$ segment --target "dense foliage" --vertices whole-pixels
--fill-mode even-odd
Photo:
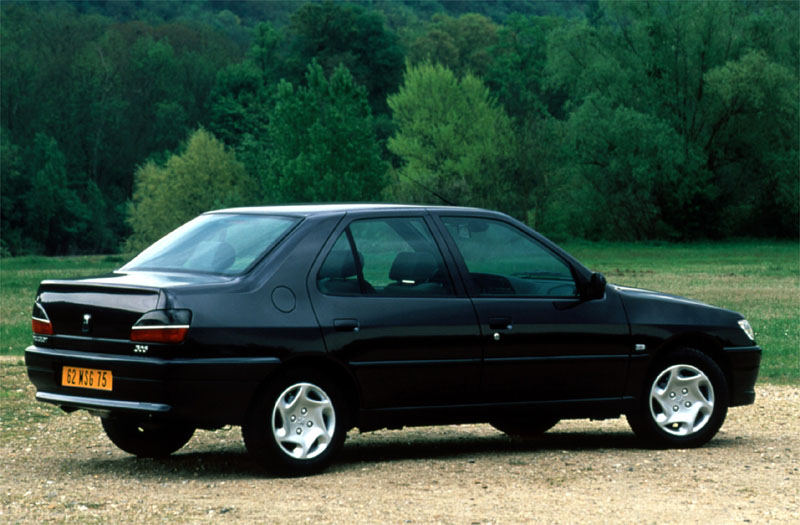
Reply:
[[[468,73],[460,79],[449,69],[439,64],[424,63],[418,66],[409,66],[403,85],[398,93],[389,97],[389,105],[392,110],[397,128],[397,134],[388,141],[389,150],[405,162],[398,172],[398,180],[387,190],[399,201],[440,203],[447,202],[494,208],[502,207],[511,190],[508,186],[513,167],[515,139],[510,120],[502,108],[491,99],[489,91],[478,77]]]
[[[755,236],[797,238],[799,232],[800,138],[799,126],[800,10],[796,2],[397,2],[380,0],[367,2],[4,2],[0,8],[0,254],[109,252],[142,245],[202,209],[233,204],[382,199],[489,206],[503,210],[558,238],[673,239]]]
[[[243,165],[237,161],[234,153],[226,150],[225,145],[204,129],[200,129],[192,133],[183,151],[170,156],[163,166],[151,160],[146,161],[135,173],[136,185],[129,211],[129,221],[133,231],[126,244],[126,248],[131,251],[143,249],[160,238],[164,233],[177,227],[209,209],[237,206],[248,202],[247,193],[251,192],[254,185]]]

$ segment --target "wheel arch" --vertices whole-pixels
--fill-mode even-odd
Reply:
[[[251,411],[254,403],[265,389],[269,387],[271,383],[275,378],[296,370],[311,370],[324,376],[334,382],[341,390],[347,404],[348,427],[352,428],[357,423],[361,397],[356,380],[344,364],[325,355],[298,355],[287,359],[265,377],[250,399],[247,414]]]
[[[675,336],[663,342],[656,350],[653,354],[647,372],[648,377],[652,372],[667,355],[674,351],[684,348],[691,348],[703,353],[710,357],[722,371],[726,381],[730,385],[732,380],[730,359],[724,351],[722,343],[717,339],[707,334],[701,333],[687,333]],[[729,397],[732,395],[729,388]]]

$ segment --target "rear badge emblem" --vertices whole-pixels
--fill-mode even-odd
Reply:
[[[84,333],[89,333],[91,328],[90,324],[92,318],[91,314],[84,314],[83,316],[82,331]]]

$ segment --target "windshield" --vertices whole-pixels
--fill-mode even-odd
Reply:
[[[245,271],[277,242],[282,235],[298,222],[299,218],[242,214],[210,214],[200,216],[178,228],[146,249],[126,265],[119,271],[139,271],[143,270],[160,271],[199,272],[229,275],[235,275]]]

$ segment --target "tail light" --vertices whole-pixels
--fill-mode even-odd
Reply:
[[[32,330],[34,334],[41,335],[53,335],[54,331],[50,320],[42,305],[37,301],[34,305],[32,317]]]
[[[191,311],[182,309],[170,309],[166,310],[154,310],[146,313],[131,327],[130,340],[134,342],[175,344],[183,342],[188,332],[191,319]]]

